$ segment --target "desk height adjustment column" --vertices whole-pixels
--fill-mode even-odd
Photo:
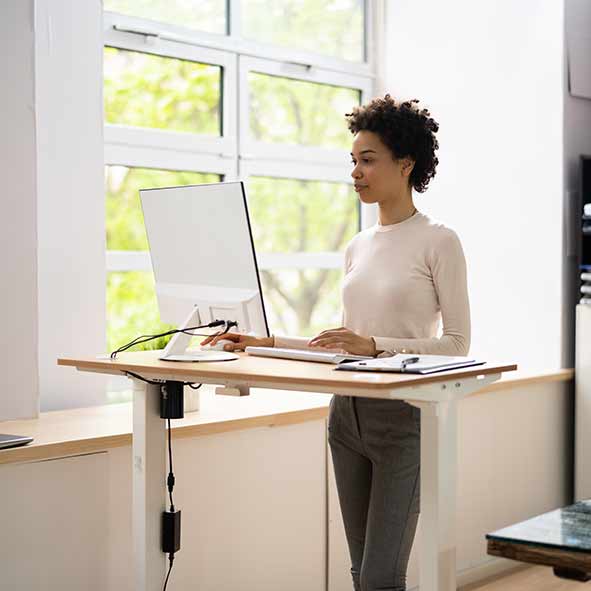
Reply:
[[[166,472],[166,426],[160,415],[161,384],[153,384],[133,379],[133,456],[134,460],[133,479],[133,516],[135,588],[147,591],[162,591],[162,582],[166,574],[166,555],[161,551],[162,523],[162,515],[166,508],[166,491],[163,485],[163,479]]]
[[[167,431],[168,437],[169,471],[167,481],[167,486],[170,504],[169,509],[162,512],[162,551],[168,555],[169,561],[169,567],[164,586],[164,591],[166,591],[173,565],[175,553],[179,551],[181,546],[181,512],[175,505],[173,499],[173,492],[175,481],[173,466],[171,419],[179,419],[184,417],[184,382],[166,380],[160,387],[160,416],[167,421],[168,427]]]
[[[500,374],[490,374],[485,376],[458,378],[450,381],[424,385],[419,393],[426,398],[423,402],[416,397],[405,401],[421,410],[421,462],[420,495],[421,524],[419,545],[421,569],[419,574],[421,591],[456,591],[456,509],[457,487],[457,437],[458,405],[462,399],[486,385],[500,378]]]

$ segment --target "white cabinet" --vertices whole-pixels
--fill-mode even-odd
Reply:
[[[175,558],[169,588],[181,590],[226,591],[325,591],[327,547],[326,516],[327,507],[326,490],[325,419],[272,427],[261,427],[197,437],[173,439],[173,463],[175,475],[174,503],[182,512],[181,548]],[[132,540],[129,509],[131,504],[131,451],[129,447],[109,450],[111,505],[109,591],[133,591],[131,552]]]
[[[106,452],[87,455],[20,464],[0,465],[0,521],[2,528],[0,539],[0,589],[15,591],[104,591],[106,586],[108,534],[108,469]]]
[[[174,438],[175,503],[182,511],[181,549],[176,558],[170,584],[173,590],[234,591],[326,591],[351,591],[349,559],[325,434],[326,420],[317,419],[295,424],[257,427],[198,436],[182,436]],[[133,591],[132,508],[132,448],[125,446],[94,454],[29,463],[0,465],[0,591]],[[549,381],[472,396],[460,404],[459,428],[457,561],[461,586],[501,571],[511,563],[487,556],[485,533],[568,503],[571,395],[569,383]],[[583,342],[578,351],[587,364],[579,373],[579,387],[587,380],[587,392],[591,391],[591,343]],[[408,588],[418,584],[418,543],[411,553],[408,574]],[[580,311],[591,328],[591,307]],[[591,448],[585,441],[579,460],[586,460],[584,451]],[[591,444],[591,429],[582,432]],[[591,462],[582,475],[591,476]]]

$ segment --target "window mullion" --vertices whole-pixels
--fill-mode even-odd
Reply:
[[[231,38],[241,38],[241,9],[240,0],[226,0],[227,4],[228,22],[228,33]]]

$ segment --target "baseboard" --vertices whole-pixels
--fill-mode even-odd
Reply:
[[[464,587],[471,586],[476,583],[484,584],[489,579],[494,579],[501,576],[530,567],[531,565],[518,562],[502,558],[495,557],[476,566],[465,569],[457,573],[457,587],[459,591],[469,591],[469,588],[464,589]],[[419,591],[420,586],[414,586],[406,591]]]
[[[495,557],[476,566],[463,570],[457,574],[457,587],[463,591],[469,591],[468,589],[464,590],[463,587],[477,583],[483,583],[488,579],[495,578],[533,566],[531,564],[527,564],[503,558]]]

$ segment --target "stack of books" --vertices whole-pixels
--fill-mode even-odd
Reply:
[[[581,279],[582,283],[580,288],[581,296],[580,300],[580,304],[591,304],[591,269],[581,272]]]

